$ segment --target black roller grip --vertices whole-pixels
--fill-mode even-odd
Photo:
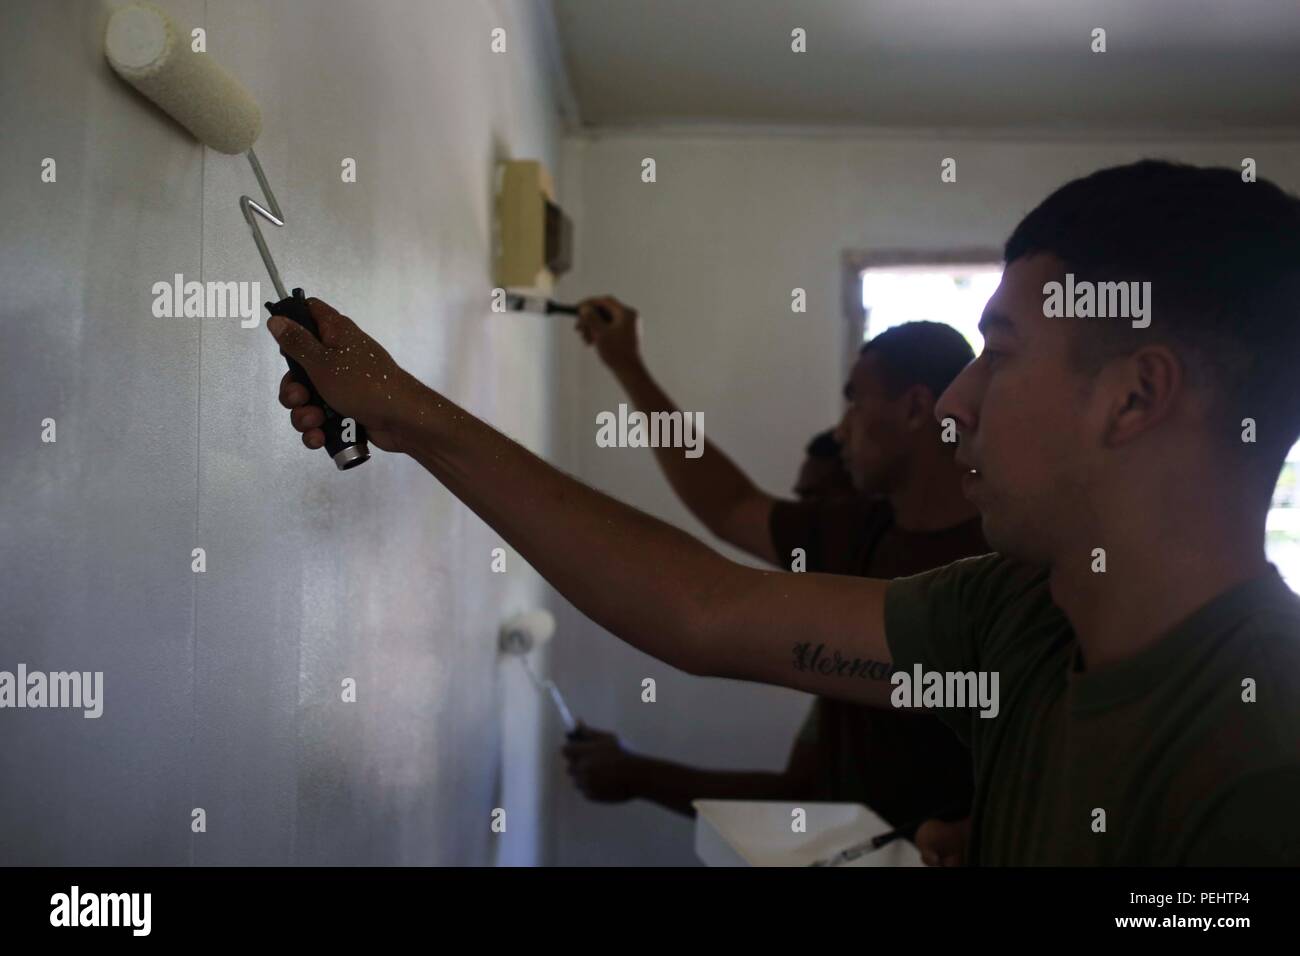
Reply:
[[[364,426],[357,422],[355,426],[355,440],[346,443],[342,438],[343,420],[321,397],[303,367],[281,349],[281,354],[285,357],[293,379],[309,390],[309,404],[323,408],[325,418],[322,428],[325,438],[325,448],[340,470],[345,470],[361,464],[370,458]],[[310,311],[304,292],[301,288],[294,288],[292,296],[275,303],[265,303],[271,315],[280,315],[301,325],[314,337],[319,339],[318,329]]]

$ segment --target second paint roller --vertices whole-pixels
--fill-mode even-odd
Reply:
[[[555,618],[545,609],[515,615],[502,624],[498,636],[498,646],[501,653],[518,659],[535,687],[549,695],[565,726],[567,739],[575,741],[588,739],[588,733],[585,727],[574,719],[555,681],[540,679],[529,664],[528,655],[533,649],[549,642],[555,631]]]
[[[284,226],[284,217],[252,148],[261,130],[261,111],[249,92],[205,53],[193,52],[189,38],[164,12],[148,4],[136,3],[117,9],[109,20],[105,41],[106,58],[119,75],[188,130],[201,143],[226,154],[246,153],[267,204],[263,206],[245,194],[238,201],[280,301],[266,304],[271,314],[285,316],[319,337],[301,287],[288,295],[256,219],[259,215],[277,226]],[[324,409],[326,449],[340,470],[350,469],[370,458],[364,428],[357,423],[353,441],[343,440],[343,419],[323,401],[306,373],[297,362],[285,354],[293,378],[309,390],[311,403]]]

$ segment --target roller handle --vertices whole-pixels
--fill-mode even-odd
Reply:
[[[303,367],[282,349],[281,354],[285,357],[293,380],[307,388],[309,393],[309,404],[317,406],[323,410],[325,418],[322,428],[325,436],[325,448],[340,470],[345,470],[363,463],[370,457],[364,426],[359,423],[355,423],[355,440],[348,442],[343,439],[343,419],[323,400]],[[314,337],[319,339],[318,328],[311,314],[303,289],[295,287],[292,296],[275,303],[265,303],[271,315],[280,315],[301,325]]]

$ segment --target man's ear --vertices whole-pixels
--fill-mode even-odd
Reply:
[[[1096,387],[1104,389],[1107,397],[1105,412],[1107,417],[1104,432],[1107,444],[1118,445],[1130,441],[1169,418],[1183,394],[1186,384],[1184,364],[1177,354],[1166,344],[1154,343],[1108,363],[1099,373]]]
[[[905,419],[907,428],[912,431],[927,429],[935,425],[935,409],[936,399],[930,388],[920,383],[909,387],[904,397],[904,403]]]

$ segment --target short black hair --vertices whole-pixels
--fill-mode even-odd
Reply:
[[[1020,222],[1005,244],[1006,262],[1039,253],[1054,254],[1079,281],[1151,281],[1151,323],[1144,329],[1112,318],[1077,320],[1074,351],[1081,366],[1097,369],[1105,357],[1126,353],[1157,340],[1170,344],[1185,362],[1190,376],[1213,389],[1216,431],[1221,430],[1226,444],[1278,466],[1300,431],[1300,235],[1300,201],[1266,180],[1244,181],[1241,169],[1202,167],[1150,159],[1093,173],[1060,187]],[[1257,444],[1240,442],[1242,418],[1256,420]]]
[[[816,434],[808,444],[805,450],[807,457],[817,459],[840,459],[841,453],[841,444],[834,438],[834,428]]]
[[[930,321],[913,321],[891,327],[865,343],[860,354],[876,354],[880,359],[880,366],[886,390],[890,397],[896,397],[908,388],[918,384],[928,387],[936,400],[974,357],[973,349],[959,331],[945,323]]]

